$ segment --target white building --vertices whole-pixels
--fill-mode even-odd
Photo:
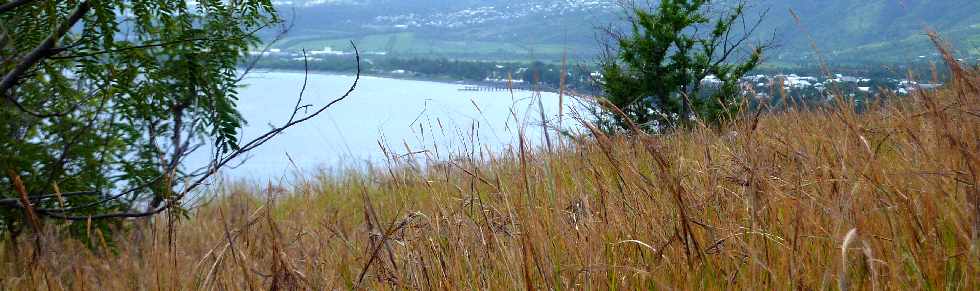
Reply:
[[[308,52],[312,55],[342,55],[351,54],[346,52],[341,51],[337,51],[333,50],[331,46],[326,46],[325,45],[324,50],[315,50]]]

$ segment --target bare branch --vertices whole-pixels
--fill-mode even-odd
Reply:
[[[0,93],[9,101],[17,104],[16,99],[9,92],[17,83],[24,73],[43,59],[49,57],[56,44],[92,7],[90,1],[85,1],[80,3],[74,12],[56,29],[45,40],[29,53],[9,72],[4,77],[0,83]]]
[[[102,193],[98,191],[81,191],[77,192],[72,192],[57,194],[50,194],[34,196],[29,196],[28,200],[34,203],[41,200],[55,198],[59,196],[63,197],[86,196],[99,195]],[[0,199],[0,206],[7,207],[11,207],[18,208],[22,207],[21,200],[18,198],[6,198],[4,199]]]
[[[312,113],[296,120],[296,112],[306,107],[300,106],[302,95],[294,108],[294,113],[286,123],[280,126],[276,127],[253,139],[240,148],[212,161],[208,171],[187,185],[180,193],[171,199],[166,200],[161,206],[142,212],[129,212],[111,213],[87,216],[67,215],[55,212],[44,212],[43,215],[54,218],[77,221],[93,219],[130,218],[137,218],[155,215],[175,206],[184,197],[213,177],[218,171],[237,158],[269,141],[287,129],[307,121],[321,114],[334,105],[350,96],[358,85],[362,72],[360,54],[355,44],[351,42],[355,54],[356,72],[354,81],[344,94],[328,103]],[[310,72],[307,70],[307,77]]]
[[[41,214],[46,215],[50,212],[59,212],[61,213],[86,209],[98,206],[113,200],[119,199],[124,196],[146,188],[159,181],[165,176],[161,176],[116,194],[102,198],[98,201],[92,202],[78,206],[63,208],[38,208],[34,210]],[[81,191],[79,192],[72,192],[56,194],[50,194],[35,196],[30,196],[26,199],[32,204],[35,204],[47,199],[81,196],[91,196],[102,195],[103,193],[99,191]],[[5,199],[0,199],[0,206],[14,208],[23,208],[24,205],[20,198],[7,198]]]
[[[55,54],[59,54],[70,49],[72,46],[55,48],[51,49],[51,53],[49,59],[59,60],[68,59],[73,59],[117,53],[133,50],[161,47],[167,47],[179,44],[192,42],[209,41],[221,42],[235,40],[239,40],[247,36],[252,36],[269,26],[267,25],[263,25],[242,36],[225,38],[207,37],[188,38],[169,41],[157,41],[153,43],[147,43],[108,50],[96,51],[77,54],[56,56]]]
[[[240,82],[256,67],[258,63],[263,57],[272,47],[275,44],[282,40],[294,26],[296,22],[289,22],[289,25],[283,25],[272,41],[268,42],[263,48],[260,54],[252,59],[242,70],[241,75],[237,78],[236,83]]]
[[[15,9],[23,5],[24,5],[37,0],[16,0],[0,5],[0,14],[2,14]]]
[[[39,212],[46,215],[47,213],[52,212],[63,213],[96,207],[117,199],[140,190],[145,189],[155,183],[160,181],[165,176],[158,176],[158,177],[142,184],[131,188],[130,189],[111,196],[105,197],[101,200],[78,206],[64,208],[36,209]],[[63,194],[59,196],[66,196]]]
[[[166,47],[184,43],[199,41],[214,40],[214,38],[192,38],[163,42],[138,45],[108,50],[97,51],[78,54],[56,56],[48,57],[51,59],[59,60],[80,58],[123,52],[132,50],[143,49],[158,47]],[[58,48],[57,51],[59,52],[68,50],[66,48]]]

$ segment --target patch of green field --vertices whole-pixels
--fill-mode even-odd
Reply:
[[[860,56],[867,59],[871,59],[881,61],[907,61],[907,57],[913,57],[917,55],[933,54],[935,49],[934,45],[927,35],[921,33],[911,35],[905,38],[881,42],[870,43],[837,51],[837,54],[843,56]],[[950,42],[957,50],[968,55],[975,55],[980,47],[980,29],[975,25],[972,26],[940,32],[941,37],[945,40]]]
[[[401,33],[392,33],[376,34],[359,37],[352,39],[361,51],[381,51],[404,56],[448,57],[483,55],[495,55],[507,58],[517,58],[521,56],[551,58],[559,58],[566,49],[572,54],[589,49],[582,47],[569,47],[565,45],[541,43],[537,44],[523,44],[507,42],[456,40],[439,40],[420,37],[416,34],[411,32],[403,32]],[[351,39],[341,38],[307,37],[287,39],[281,42],[281,47],[288,50],[306,49],[311,50],[319,50],[328,46],[336,50],[348,49]]]

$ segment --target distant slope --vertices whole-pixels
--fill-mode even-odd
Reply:
[[[980,45],[976,38],[980,35],[980,0],[884,0],[850,1],[836,0],[820,1],[784,0],[761,0],[755,5],[769,8],[771,17],[766,21],[767,29],[777,31],[778,41],[785,47],[779,52],[782,57],[807,56],[801,52],[813,52],[810,48],[811,38],[818,48],[830,58],[840,60],[860,60],[899,61],[923,55],[931,55],[934,51],[925,35],[926,28],[936,30],[965,53]],[[793,10],[799,17],[799,23],[788,13]]]
[[[287,48],[320,48],[324,46],[344,46],[348,40],[356,40],[364,49],[382,51],[409,56],[471,58],[558,58],[567,47],[574,57],[589,58],[597,52],[596,27],[619,22],[623,11],[614,0],[536,0],[518,1],[496,0],[315,0],[304,2],[281,2],[282,13],[295,21],[295,29],[282,45]],[[770,58],[788,62],[813,60],[814,54],[811,42],[831,61],[867,61],[898,62],[923,55],[931,55],[933,51],[924,35],[926,27],[939,31],[968,57],[980,57],[980,0],[872,0],[862,1],[840,0],[750,0],[752,16],[768,9],[769,13],[760,31],[759,38],[773,36],[779,48],[769,54]],[[790,11],[799,16],[799,22],[792,17]]]

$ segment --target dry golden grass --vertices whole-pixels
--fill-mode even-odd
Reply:
[[[557,152],[522,150],[495,155],[472,154],[422,169],[416,164],[393,161],[389,167],[305,180],[284,187],[231,185],[221,198],[192,212],[191,218],[172,222],[159,216],[154,223],[132,222],[132,231],[115,238],[118,247],[87,249],[77,241],[48,239],[37,254],[24,242],[18,252],[6,248],[0,274],[3,289],[94,290],[401,289],[745,289],[749,290],[884,289],[980,290],[980,81],[976,72],[954,68],[956,79],[942,91],[920,93],[894,102],[876,104],[859,115],[845,101],[832,108],[746,116],[723,131],[702,128],[666,136],[625,138],[604,136],[565,142]]]

